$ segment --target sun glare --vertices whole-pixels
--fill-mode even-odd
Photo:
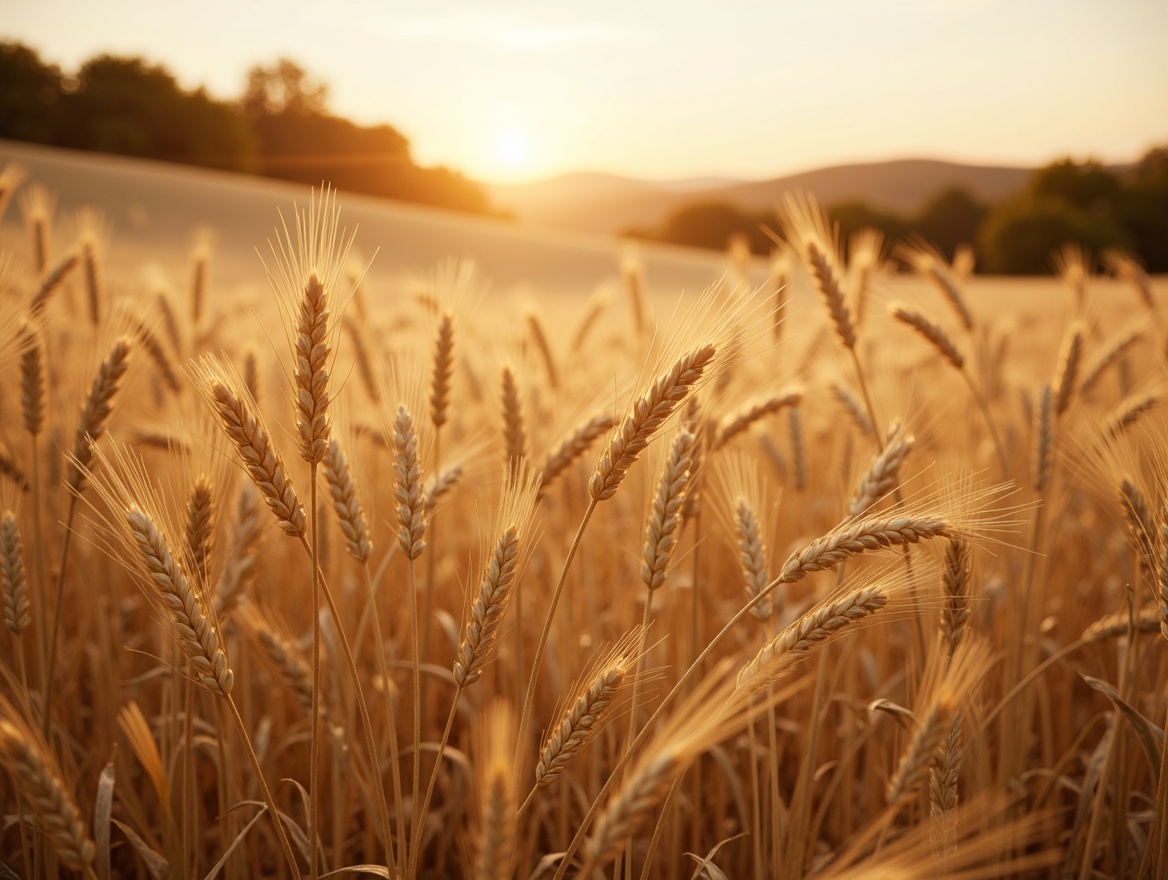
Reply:
[[[529,157],[530,147],[526,137],[512,130],[501,135],[496,142],[496,150],[499,157],[505,164],[513,168],[523,165]]]

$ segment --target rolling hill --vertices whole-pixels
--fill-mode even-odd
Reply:
[[[616,233],[633,226],[655,226],[680,205],[701,202],[727,202],[749,210],[765,210],[780,200],[785,192],[800,189],[815,194],[822,203],[857,200],[882,209],[908,212],[920,207],[930,196],[949,186],[961,186],[983,201],[997,201],[1023,186],[1031,170],[1026,168],[966,165],[930,159],[910,159],[836,166],[755,182],[733,182],[712,180],[650,181],[593,173],[571,174],[536,183],[491,187],[492,202],[525,222],[593,232]]]

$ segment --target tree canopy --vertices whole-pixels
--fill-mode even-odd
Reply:
[[[218,101],[203,89],[185,90],[165,67],[140,58],[104,54],[88,59],[73,76],[43,62],[35,51],[18,43],[0,43],[0,137],[79,149],[176,162],[226,170],[247,172],[314,185],[327,181],[340,189],[478,213],[491,211],[484,189],[452,169],[419,167],[411,158],[408,138],[390,125],[361,126],[328,111],[328,88],[291,59],[281,58],[270,65],[251,68],[238,101]]]

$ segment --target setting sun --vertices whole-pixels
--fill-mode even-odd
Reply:
[[[530,144],[525,136],[513,131],[502,134],[497,140],[496,145],[497,156],[507,165],[513,168],[523,165],[527,160],[530,154]]]

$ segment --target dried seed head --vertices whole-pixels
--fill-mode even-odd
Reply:
[[[13,634],[20,634],[27,626],[30,621],[30,610],[22,543],[14,512],[5,510],[0,520],[0,593],[3,599],[4,622]]]
[[[631,411],[611,438],[591,478],[589,486],[591,497],[596,501],[605,500],[612,497],[641,452],[646,448],[651,438],[700,380],[716,354],[716,347],[710,343],[688,351],[656,380],[650,388],[636,400]]]
[[[424,536],[426,525],[425,495],[418,449],[418,440],[411,416],[404,405],[399,404],[393,424],[394,469],[395,477],[395,496],[398,504],[399,542],[402,550],[408,559],[413,560],[419,557],[425,545]]]

